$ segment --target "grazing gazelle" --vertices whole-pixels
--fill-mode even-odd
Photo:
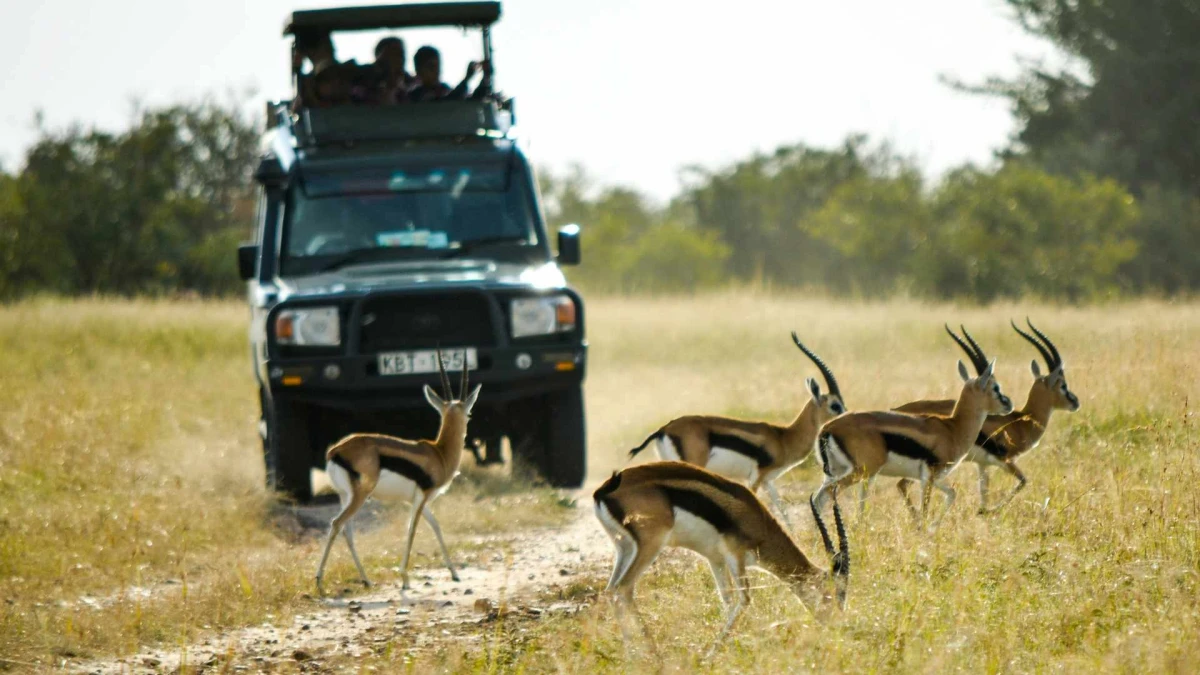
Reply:
[[[831,489],[835,500],[838,489],[877,475],[914,479],[922,483],[921,510],[915,509],[902,483],[901,491],[912,515],[919,523],[927,512],[931,488],[936,487],[947,496],[946,506],[933,524],[934,529],[955,501],[955,491],[943,482],[971,448],[988,415],[1010,413],[1013,407],[1011,400],[1003,394],[993,375],[995,361],[989,363],[983,352],[963,327],[963,333],[971,343],[970,348],[946,326],[946,330],[972,361],[978,376],[972,379],[962,361],[957,362],[959,374],[964,383],[959,397],[949,415],[929,414],[923,415],[886,411],[848,413],[825,424],[819,432],[818,446],[825,476],[822,484],[810,499],[815,517],[821,525],[820,511]]]
[[[759,567],[783,581],[821,621],[828,617],[835,597],[839,608],[844,608],[849,570],[849,552],[840,513],[835,501],[834,512],[840,542],[829,572],[812,564],[768,509],[747,487],[694,465],[676,461],[665,461],[633,466],[615,473],[594,492],[596,516],[616,546],[613,572],[605,592],[614,593],[620,621],[625,607],[631,609],[646,636],[650,637],[634,603],[634,585],[664,547],[671,546],[690,549],[708,560],[722,603],[728,611],[727,619],[712,648],[721,643],[750,599],[747,567]],[[828,552],[833,550],[827,532],[821,531]]]
[[[783,518],[789,529],[793,529],[774,484],[775,480],[805,460],[814,451],[817,432],[825,422],[845,412],[845,405],[837,382],[829,367],[792,332],[792,338],[798,348],[813,361],[824,377],[829,391],[823,395],[815,378],[806,378],[806,386],[810,396],[796,418],[788,426],[709,415],[693,415],[676,418],[652,433],[641,445],[631,450],[628,456],[632,458],[652,442],[656,442],[656,450],[661,459],[682,461],[702,467],[728,478],[746,483],[754,493],[764,485],[776,510]]]
[[[467,364],[464,359],[459,397],[455,400],[440,349],[436,353],[445,399],[427,385],[423,388],[426,399],[442,417],[436,440],[413,441],[380,434],[357,433],[346,436],[328,449],[326,470],[341,502],[341,511],[332,520],[328,537],[316,576],[317,589],[321,592],[323,572],[333,542],[339,533],[343,533],[364,586],[370,583],[355,550],[350,520],[370,496],[409,502],[411,506],[402,565],[403,589],[409,589],[408,564],[418,518],[423,515],[433,530],[453,579],[458,580],[439,526],[428,505],[447,489],[458,472],[471,410],[478,397],[481,385],[464,397],[468,384]]]
[[[1036,359],[1031,361],[1031,370],[1034,377],[1026,402],[1022,409],[1003,415],[989,416],[966,458],[977,465],[979,470],[980,514],[991,512],[1003,507],[1025,487],[1027,480],[1016,464],[1016,459],[1039,445],[1054,410],[1077,411],[1080,407],[1079,399],[1069,388],[1066,380],[1063,361],[1057,349],[1047,336],[1033,325],[1027,317],[1027,323],[1041,342],[1019,328],[1015,323],[1010,321],[1014,330],[1037,348],[1046,362],[1047,372],[1043,374]],[[1018,480],[1017,485],[998,503],[989,508],[987,499],[989,471],[998,465]],[[954,401],[916,401],[895,409],[902,412],[946,414],[954,406]]]

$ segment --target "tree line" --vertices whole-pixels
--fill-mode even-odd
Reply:
[[[687,167],[679,194],[663,205],[628,187],[596,184],[580,166],[563,172],[538,171],[549,224],[580,223],[585,261],[570,277],[587,291],[676,292],[734,284],[822,288],[833,294],[992,299],[1032,296],[1073,301],[1138,294],[1192,294],[1200,284],[1200,128],[1200,55],[1191,37],[1200,33],[1200,0],[1005,0],[1021,27],[1055,43],[1072,61],[1057,72],[1032,63],[1017,79],[948,83],[969,95],[1000,96],[1009,102],[1019,130],[993,167],[963,165],[930,184],[914,162],[883,143],[855,134],[833,149],[790,144],[716,168]],[[118,134],[78,127],[42,131],[17,172],[0,172],[0,299],[36,292],[141,294],[186,291],[220,295],[240,292],[233,251],[252,232],[255,197],[251,181],[261,121],[242,114],[238,105],[207,100],[141,111],[129,129]]]

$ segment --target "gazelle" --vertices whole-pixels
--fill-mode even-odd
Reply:
[[[410,502],[411,509],[402,564],[403,589],[409,589],[408,565],[418,518],[423,515],[435,534],[446,564],[454,581],[460,580],[452,563],[439,526],[429,507],[430,502],[446,491],[459,469],[471,410],[479,395],[481,384],[464,398],[468,383],[468,370],[464,360],[459,398],[455,400],[439,347],[437,357],[444,398],[440,397],[429,385],[424,386],[425,399],[439,412],[441,419],[437,439],[412,441],[381,434],[356,433],[346,436],[328,449],[326,470],[341,502],[341,511],[332,519],[328,537],[316,576],[317,591],[322,592],[323,572],[333,541],[342,532],[364,585],[370,583],[355,550],[350,520],[370,496]]]
[[[1028,327],[1036,334],[1035,338],[1010,321],[1014,330],[1038,349],[1046,364],[1047,372],[1043,374],[1036,359],[1031,361],[1031,371],[1034,377],[1025,405],[1021,409],[1005,415],[989,416],[965,459],[975,463],[979,469],[980,514],[997,510],[1003,507],[1025,487],[1028,480],[1016,464],[1016,459],[1039,445],[1054,410],[1078,411],[1081,402],[1069,388],[1065,375],[1063,360],[1053,342],[1027,319]],[[1019,481],[1017,485],[997,504],[989,508],[987,502],[989,471],[998,465]],[[945,414],[953,407],[954,401],[916,401],[897,408],[900,412]]]
[[[596,516],[616,546],[614,566],[606,591],[615,595],[619,621],[624,607],[630,608],[646,636],[650,637],[634,603],[634,585],[665,546],[688,548],[708,560],[723,605],[728,612],[727,619],[712,648],[722,641],[750,600],[747,567],[759,567],[783,581],[821,621],[827,618],[835,597],[839,608],[844,608],[849,570],[848,544],[839,510],[835,501],[834,512],[840,545],[829,572],[813,565],[762,502],[745,486],[694,465],[676,461],[665,461],[633,466],[615,473],[594,492]],[[832,555],[832,543],[823,529],[826,548]]]
[[[1003,393],[993,374],[995,361],[989,363],[985,355],[963,327],[963,333],[971,343],[970,348],[946,325],[946,330],[972,361],[978,376],[972,379],[962,361],[957,362],[959,374],[964,383],[959,397],[949,415],[929,414],[923,415],[886,411],[848,413],[826,423],[819,432],[818,446],[825,478],[810,500],[818,525],[822,525],[820,512],[831,489],[836,503],[837,489],[879,475],[919,480],[922,487],[920,513],[908,498],[906,483],[900,489],[912,515],[919,522],[927,512],[931,488],[936,486],[947,498],[946,506],[933,524],[934,529],[955,501],[955,491],[943,482],[972,446],[988,414],[1008,414],[1013,408],[1011,400]]]
[[[682,461],[703,467],[722,476],[748,484],[754,493],[764,485],[776,510],[783,518],[789,529],[793,529],[774,484],[774,480],[801,463],[813,452],[818,431],[825,422],[845,412],[845,406],[837,381],[828,366],[792,332],[791,336],[797,347],[812,360],[825,378],[828,392],[823,394],[816,380],[810,377],[805,380],[810,397],[794,420],[788,426],[709,415],[693,415],[676,418],[654,432],[640,445],[629,452],[631,459],[653,441],[660,459]]]

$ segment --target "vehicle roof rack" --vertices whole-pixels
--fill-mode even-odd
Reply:
[[[475,138],[490,139],[512,139],[512,113],[492,101],[445,101],[395,106],[342,106],[327,108],[307,108],[292,116],[283,105],[268,106],[268,126],[285,129],[294,139],[298,149],[366,142]]]
[[[501,7],[499,2],[443,2],[435,3],[349,7],[294,11],[284,24],[283,36],[294,35],[298,32],[313,31],[324,32],[447,26],[488,28],[500,18]]]

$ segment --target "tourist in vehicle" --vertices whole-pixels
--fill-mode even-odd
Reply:
[[[300,100],[304,107],[327,107],[349,102],[350,98],[350,83],[337,59],[331,36],[327,33],[302,33],[296,35],[294,65],[298,72]],[[309,74],[299,74],[299,70],[305,60],[309,61],[312,67]]]
[[[297,33],[295,55],[293,64],[297,72],[305,59],[312,63],[312,71],[307,75],[299,75],[299,96],[302,107],[326,107],[349,104],[374,103],[379,97],[380,77],[373,66],[362,66],[353,60],[338,62],[330,33]]]
[[[447,100],[464,100],[468,98],[467,90],[471,79],[482,69],[483,77],[479,85],[469,97],[473,99],[481,99],[491,93],[491,67],[489,62],[469,62],[465,78],[453,89],[441,81],[440,62],[440,54],[437,49],[431,46],[423,46],[414,54],[414,64],[418,83],[408,91],[408,100],[416,102]]]
[[[391,36],[380,39],[375,48],[375,65],[382,79],[379,97],[379,103],[386,105],[407,102],[408,98],[407,94],[409,89],[416,85],[416,78],[407,71],[405,66],[406,58],[405,44],[401,38]]]

